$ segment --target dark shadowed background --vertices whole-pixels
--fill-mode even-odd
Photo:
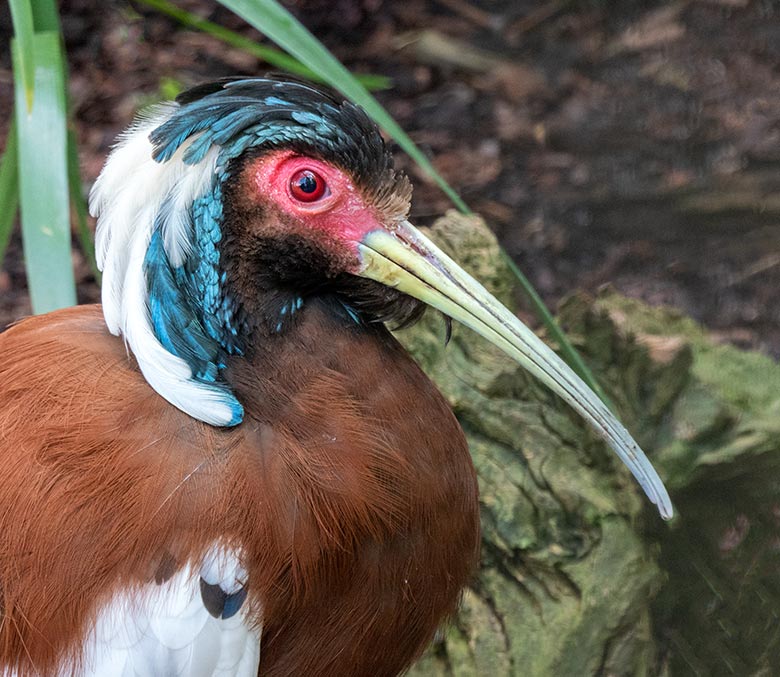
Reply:
[[[606,283],[654,304],[672,304],[709,326],[722,340],[780,355],[780,306],[775,302],[780,272],[780,7],[770,0],[704,0],[666,3],[493,0],[300,0],[287,6],[352,69],[389,75],[395,86],[378,96],[474,210],[483,214],[546,300],[553,304],[573,288],[593,290]],[[66,0],[60,4],[71,75],[71,93],[86,185],[93,181],[116,134],[127,125],[137,107],[160,98],[172,89],[223,75],[261,72],[265,66],[254,58],[147,9],[124,1]],[[17,236],[0,277],[0,323],[28,312]],[[423,224],[448,207],[447,200],[402,157],[397,160],[415,177],[414,217]],[[256,39],[258,35],[225,9],[203,0],[177,4]],[[8,50],[0,50],[0,122],[3,134],[11,112],[12,80]],[[80,299],[96,299],[90,274],[81,263]],[[6,44],[11,32],[6,5],[0,9],[0,43]]]

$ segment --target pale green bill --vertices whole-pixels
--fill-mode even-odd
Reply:
[[[393,287],[424,302],[469,327],[499,347],[566,401],[604,438],[630,470],[664,519],[670,519],[674,513],[667,490],[652,465],[633,438],[590,388],[548,347],[480,284],[408,222],[404,222],[392,231],[378,229],[367,234],[358,245],[363,265],[360,275]]]

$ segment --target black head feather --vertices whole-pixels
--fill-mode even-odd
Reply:
[[[161,245],[147,258],[146,268],[151,307],[159,310],[158,335],[170,338],[165,347],[190,363],[194,373],[214,378],[223,352],[244,353],[253,336],[282,334],[295,320],[293,311],[307,298],[335,298],[337,310],[343,306],[369,320],[408,325],[422,313],[423,304],[377,282],[341,273],[345,268],[320,242],[295,232],[265,234],[255,226],[268,218],[268,204],[247,199],[241,188],[245,164],[274,149],[286,149],[327,162],[344,170],[387,221],[406,217],[411,186],[404,176],[394,173],[391,156],[377,127],[362,109],[328,91],[285,77],[268,76],[256,78],[230,78],[200,85],[181,93],[164,122],[150,133],[154,160],[166,163],[181,148],[183,163],[197,166],[214,149],[218,154],[212,191],[197,199],[191,208],[193,253],[182,270],[173,271]],[[185,319],[180,318],[182,308],[190,309]]]
[[[197,135],[184,153],[184,162],[196,165],[214,145],[221,147],[221,165],[227,167],[229,162],[242,156],[256,155],[274,148],[284,147],[331,163],[350,173],[359,187],[372,195],[380,209],[383,200],[400,195],[408,198],[410,188],[407,179],[393,172],[391,156],[377,127],[361,108],[329,92],[298,80],[271,75],[257,78],[228,78],[200,85],[184,92],[177,98],[178,107],[167,121],[150,134],[156,161],[166,161],[189,139]]]

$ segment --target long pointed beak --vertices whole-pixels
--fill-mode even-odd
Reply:
[[[358,274],[395,288],[426,303],[469,327],[503,350],[575,409],[613,449],[630,470],[664,519],[672,518],[673,510],[668,493],[657,473],[639,446],[593,391],[548,347],[480,284],[408,222],[404,222],[391,231],[379,229],[367,233],[357,246],[364,266]]]

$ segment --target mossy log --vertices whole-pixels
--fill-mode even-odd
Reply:
[[[769,358],[714,344],[694,322],[669,309],[653,309],[607,290],[595,300],[578,294],[567,299],[560,308],[560,320],[598,375],[621,418],[647,452],[671,489],[678,515],[670,524],[662,523],[622,464],[568,407],[496,349],[467,329],[455,327],[448,345],[443,318],[432,311],[417,326],[397,333],[445,394],[464,427],[480,479],[483,539],[481,569],[464,596],[460,613],[410,672],[414,677],[642,675],[727,674],[776,674],[780,666],[778,622],[780,587],[773,577],[780,555],[780,368]],[[502,261],[496,241],[480,219],[449,214],[432,227],[433,238],[510,308],[518,297],[511,274]]]

